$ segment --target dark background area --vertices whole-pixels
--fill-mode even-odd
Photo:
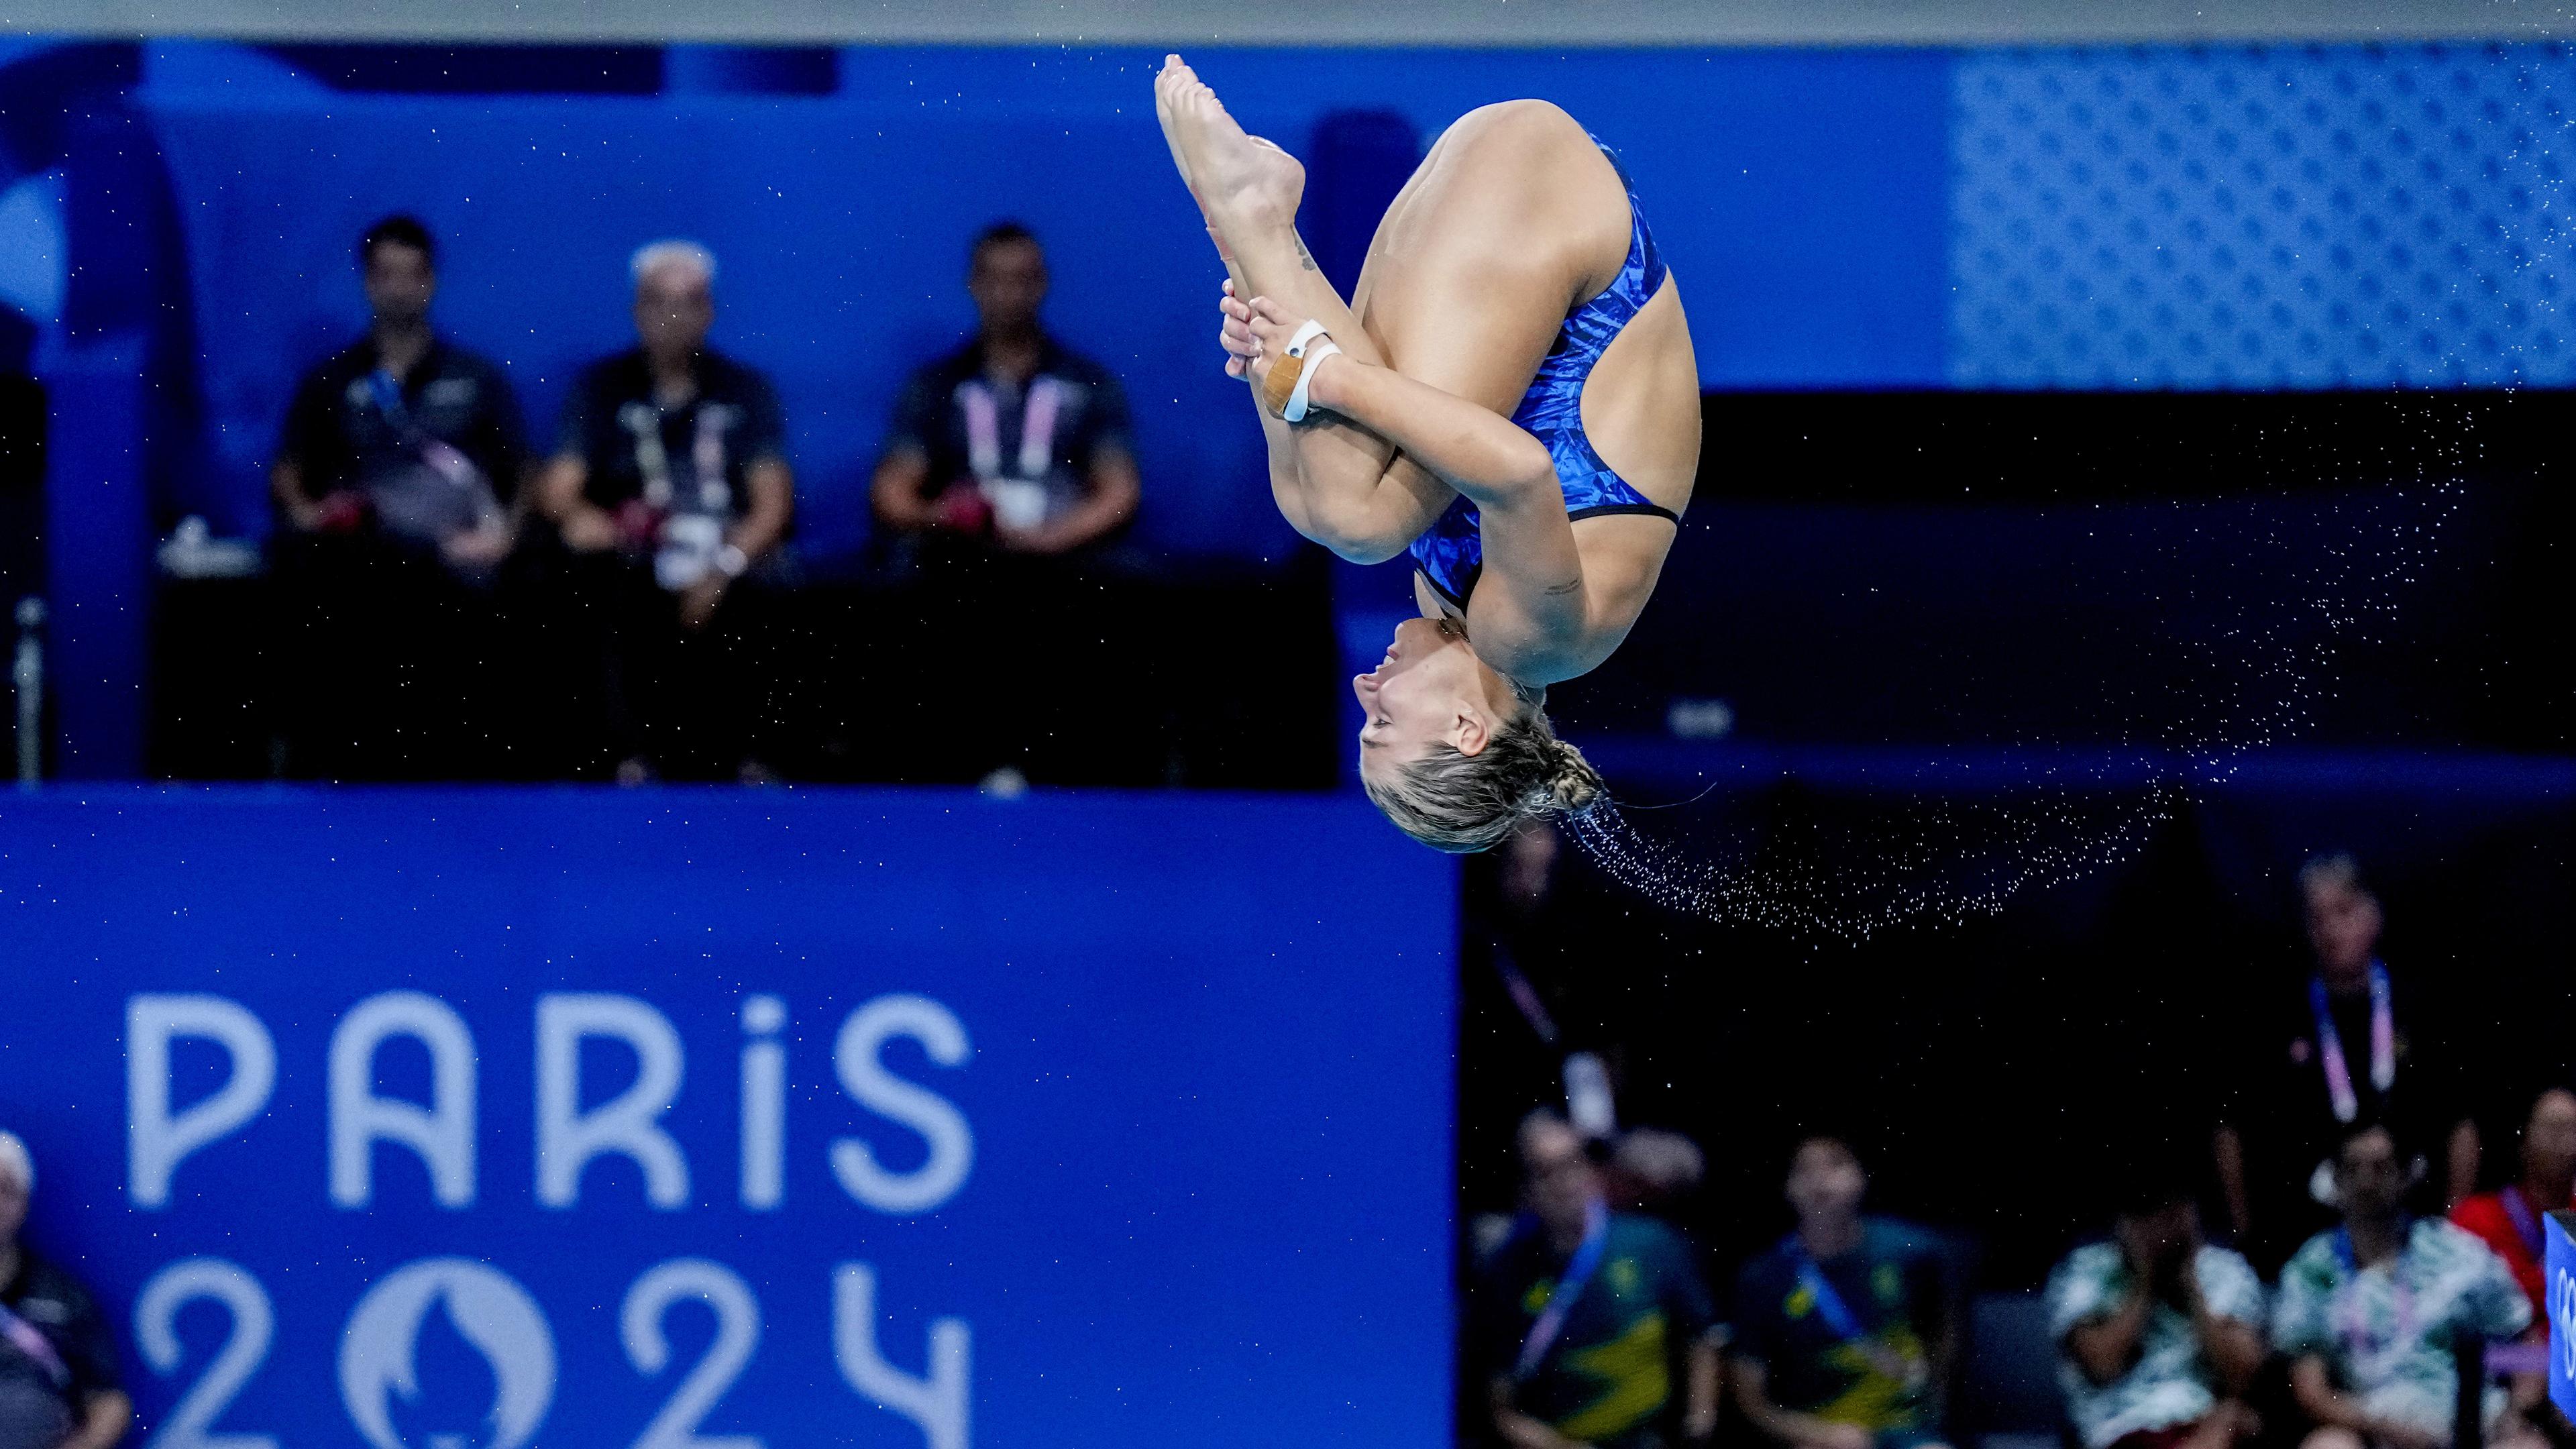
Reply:
[[[1469,1213],[1511,1208],[1513,1123],[1557,1094],[1562,1051],[1603,1051],[1618,1077],[1623,1120],[1684,1130],[1710,1152],[1701,1239],[1723,1267],[1786,1227],[1777,1182],[1798,1133],[1849,1132],[1872,1161],[1881,1206],[1969,1236],[1989,1288],[2032,1289],[2071,1241],[2102,1229],[2120,1175],[2153,1143],[2201,1160],[2225,1082],[2258,1051],[2247,1025],[2293,1007],[2308,971],[2294,874],[2313,852],[2355,851],[2387,900],[2387,957],[2473,1064],[2451,1085],[2485,1128],[2489,1177],[2506,1172],[2529,1096],[2570,1076],[2576,995],[2563,915],[2576,881],[2576,771],[2563,762],[2576,692],[2561,598],[2570,513],[2554,467],[2566,394],[2503,392],[2210,394],[1711,394],[1700,489],[1654,603],[1622,652],[1598,673],[1550,691],[1558,722],[1608,770],[1631,825],[1682,864],[1762,882],[1810,917],[1802,926],[1721,922],[1652,902],[1568,845],[1539,908],[1506,897],[1499,857],[1471,863],[1462,1050],[1462,1197]],[[1498,948],[1536,983],[1566,1037],[1543,1045],[1497,983]],[[1679,739],[1666,727],[1675,702],[1722,700],[1736,724],[1723,739]],[[2083,869],[2010,888],[2046,847],[2091,848],[2105,863]],[[1928,894],[1935,908],[1867,931],[1887,896]]]
[[[1570,734],[1662,733],[1674,699],[1724,698],[1742,735],[1773,742],[1949,745],[2102,742],[2185,750],[2295,742],[2560,751],[2576,721],[2576,670],[2557,595],[2575,512],[2555,471],[2571,410],[2564,391],[2165,393],[1959,392],[1710,394],[1698,490],[1651,607],[1609,665],[1551,691],[1551,708]]]
[[[2561,914],[2576,877],[2576,782],[2562,774],[2551,787],[2505,776],[2464,789],[2263,787],[2178,800],[2138,853],[2077,882],[2019,894],[1986,919],[1888,928],[1862,941],[1697,920],[1649,904],[1567,851],[1554,895],[1533,921],[1500,902],[1494,860],[1471,867],[1462,1046],[1462,1197],[1468,1211],[1508,1211],[1516,1184],[1509,1139],[1520,1114],[1555,1097],[1558,1063],[1503,994],[1491,962],[1498,943],[1541,990],[1570,1050],[1599,1050],[1613,1062],[1624,1121],[1685,1131],[1708,1149],[1711,1178],[1696,1211],[1703,1242],[1724,1265],[1787,1229],[1778,1183],[1800,1133],[1850,1133],[1870,1163],[1879,1207],[1969,1236],[1982,1250],[1985,1287],[2029,1290],[2073,1241],[2104,1230],[2120,1173],[2165,1147],[2201,1157],[2228,1073],[2278,1044],[2249,1042],[2247,1015],[2275,1020],[2309,970],[2296,918],[2295,868],[2304,849],[2349,845],[2376,862],[2391,925],[2385,955],[2476,1062],[2455,1086],[2486,1130],[2489,1176],[2501,1182],[2530,1095],[2569,1080],[2576,983]],[[1790,787],[1703,804],[1704,812],[1756,812],[1778,819],[1865,818],[1890,806],[1883,796]]]

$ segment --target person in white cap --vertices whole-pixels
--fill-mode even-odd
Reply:
[[[565,602],[600,631],[595,685],[614,741],[616,779],[631,786],[668,773],[766,778],[766,767],[750,754],[760,711],[744,659],[758,633],[759,595],[795,512],[787,423],[776,390],[764,373],[710,346],[717,259],[698,243],[675,239],[646,244],[630,260],[637,347],[599,360],[578,374],[562,413],[555,452],[537,476],[535,505],[554,522],[569,556]]]
[[[123,1437],[132,1417],[132,1402],[120,1387],[114,1330],[85,1289],[60,1268],[33,1253],[19,1240],[36,1178],[32,1158],[22,1139],[0,1130],[0,1449],[109,1449]]]

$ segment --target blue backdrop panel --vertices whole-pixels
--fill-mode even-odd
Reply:
[[[2576,371],[2563,295],[2570,280],[2570,205],[2565,176],[2576,59],[2555,45],[1996,51],[1962,56],[1955,73],[1956,224],[1952,239],[1952,381],[1962,386],[2208,388],[2569,384]]]
[[[696,1431],[791,1445],[1445,1444],[1448,1415],[1452,870],[1350,801],[761,794],[134,792],[0,804],[0,902],[11,942],[11,1010],[0,1016],[0,1118],[29,1137],[41,1166],[32,1239],[85,1274],[122,1322],[145,1420],[275,1436],[278,1445],[622,1446]]]
[[[828,557],[865,533],[864,477],[904,370],[958,340],[972,323],[961,283],[966,241],[994,217],[1021,216],[1048,242],[1055,278],[1051,325],[1124,375],[1135,405],[1148,541],[1183,551],[1277,556],[1291,541],[1268,499],[1257,428],[1218,365],[1211,322],[1221,272],[1153,125],[1148,80],[1159,54],[1043,49],[850,51],[839,97],[794,99],[389,97],[337,94],[201,47],[156,65],[139,99],[160,129],[181,203],[217,458],[195,501],[228,527],[260,527],[260,477],[294,376],[363,321],[350,244],[367,221],[397,207],[419,211],[445,239],[443,325],[506,361],[542,434],[580,360],[630,341],[624,259],[636,244],[672,233],[706,240],[723,261],[717,341],[777,375],[793,427],[806,547]],[[1328,111],[1393,110],[1430,137],[1473,106],[1524,96],[1558,101],[1623,154],[1689,303],[1704,381],[1713,386],[1934,385],[1944,379],[1947,56],[1932,52],[1205,52],[1192,54],[1249,126],[1301,152]]]

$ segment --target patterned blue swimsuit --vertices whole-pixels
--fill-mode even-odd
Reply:
[[[1590,443],[1581,418],[1581,396],[1589,374],[1611,342],[1663,284],[1667,270],[1637,205],[1633,183],[1620,167],[1632,214],[1632,241],[1620,274],[1604,291],[1571,313],[1512,418],[1549,448],[1571,520],[1611,514],[1645,514],[1679,522],[1676,513],[1650,501],[1608,467]],[[1470,501],[1460,496],[1409,548],[1420,574],[1445,601],[1463,612],[1481,571],[1482,553],[1479,513]]]

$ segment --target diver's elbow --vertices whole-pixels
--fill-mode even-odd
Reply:
[[[1326,503],[1310,510],[1303,532],[1306,537],[1349,562],[1366,565],[1385,562],[1404,552],[1412,537],[1388,526],[1390,521],[1376,508],[1346,504]]]
[[[1405,552],[1409,540],[1391,540],[1385,537],[1361,532],[1341,533],[1328,530],[1319,530],[1308,537],[1345,561],[1361,565],[1375,565],[1394,559]]]

